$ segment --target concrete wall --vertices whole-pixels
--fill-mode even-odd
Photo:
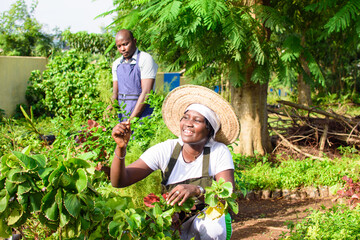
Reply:
[[[46,68],[47,58],[43,57],[22,57],[0,56],[0,109],[5,110],[5,114],[8,118],[13,115],[17,104],[24,103],[26,102],[25,95],[26,90],[31,71],[36,70],[44,71]]]

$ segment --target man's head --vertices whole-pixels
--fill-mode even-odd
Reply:
[[[136,40],[133,36],[132,32],[128,30],[124,29],[122,29],[117,33],[115,38],[116,46],[119,52],[126,60],[131,59],[136,49]]]

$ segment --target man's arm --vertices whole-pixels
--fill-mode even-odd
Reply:
[[[142,91],[138,99],[134,109],[130,116],[130,119],[134,117],[139,117],[144,110],[146,106],[147,105],[143,104],[144,102],[147,98],[147,96],[153,88],[153,87],[155,80],[156,79],[152,79],[148,78],[150,79],[141,79],[141,85]]]
[[[112,105],[114,102],[115,101],[118,99],[118,83],[117,81],[113,81],[113,93],[111,99],[111,103],[107,108],[107,110],[112,110],[113,106],[112,108]]]

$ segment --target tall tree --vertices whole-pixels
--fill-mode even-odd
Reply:
[[[301,37],[295,31],[298,22],[289,23],[289,18],[281,9],[281,1],[261,0],[228,1],[220,0],[123,0],[114,2],[115,10],[119,15],[118,19],[114,22],[114,31],[124,28],[132,29],[139,40],[139,44],[156,55],[159,62],[169,71],[184,69],[187,76],[191,77],[196,83],[210,86],[226,79],[230,82],[231,102],[240,120],[241,130],[238,145],[234,148],[236,152],[251,155],[255,153],[263,154],[271,150],[267,125],[267,112],[266,108],[267,92],[267,86],[271,73],[276,73],[279,79],[285,81],[296,78],[299,70],[319,80],[322,76],[320,68],[306,45],[306,40],[301,44]],[[300,55],[306,62],[306,66],[301,64]],[[305,4],[300,5],[303,9]],[[290,3],[286,6],[292,7]]]
[[[46,33],[42,32],[42,25],[38,23],[33,14],[38,2],[34,2],[31,6],[29,11],[24,0],[17,0],[16,3],[12,4],[10,10],[0,13],[0,47],[3,51],[0,54],[4,55],[21,56],[49,56],[53,47],[53,37]]]
[[[326,79],[326,88],[322,89],[327,93],[335,93],[342,94],[353,93],[354,100],[357,100],[359,95],[357,89],[359,89],[357,82],[359,82],[359,73],[358,69],[360,48],[360,0],[330,0],[332,1],[320,0],[306,7],[309,12],[314,12],[323,17],[322,32],[318,36],[318,41],[322,47],[314,51],[321,65],[323,66],[324,72],[328,72]]]
[[[117,28],[130,28],[139,39],[139,43],[155,53],[160,63],[166,63],[166,70],[172,71],[185,68],[188,76],[194,79],[196,83],[206,85],[215,79],[229,79],[231,88],[231,101],[240,120],[241,128],[240,140],[235,148],[236,152],[252,155],[256,152],[262,154],[271,150],[267,125],[266,101],[267,97],[267,83],[270,77],[270,72],[276,70],[273,66],[276,61],[271,55],[278,51],[268,43],[269,33],[257,19],[255,14],[254,1],[241,2],[237,1],[209,0],[142,0],[138,1],[122,1],[116,2],[119,15]]]

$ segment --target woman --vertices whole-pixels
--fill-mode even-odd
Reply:
[[[222,178],[234,186],[234,167],[230,151],[226,146],[237,139],[239,132],[239,124],[236,116],[230,104],[214,91],[204,87],[192,85],[185,85],[175,89],[169,93],[164,102],[162,108],[163,118],[167,127],[180,139],[171,139],[153,146],[140,156],[138,160],[125,167],[126,146],[130,138],[130,122],[122,122],[114,127],[112,135],[117,145],[111,168],[111,182],[114,187],[126,187],[141,180],[157,169],[161,169],[163,175],[162,188],[168,193],[167,200],[168,204],[174,205],[175,203],[182,204],[190,197],[197,197],[201,203],[205,187],[211,186],[212,179],[218,180]],[[225,216],[212,221],[207,218],[200,219],[195,217],[186,221],[181,230],[181,239],[189,239],[195,236],[195,239],[226,239],[226,231]]]

